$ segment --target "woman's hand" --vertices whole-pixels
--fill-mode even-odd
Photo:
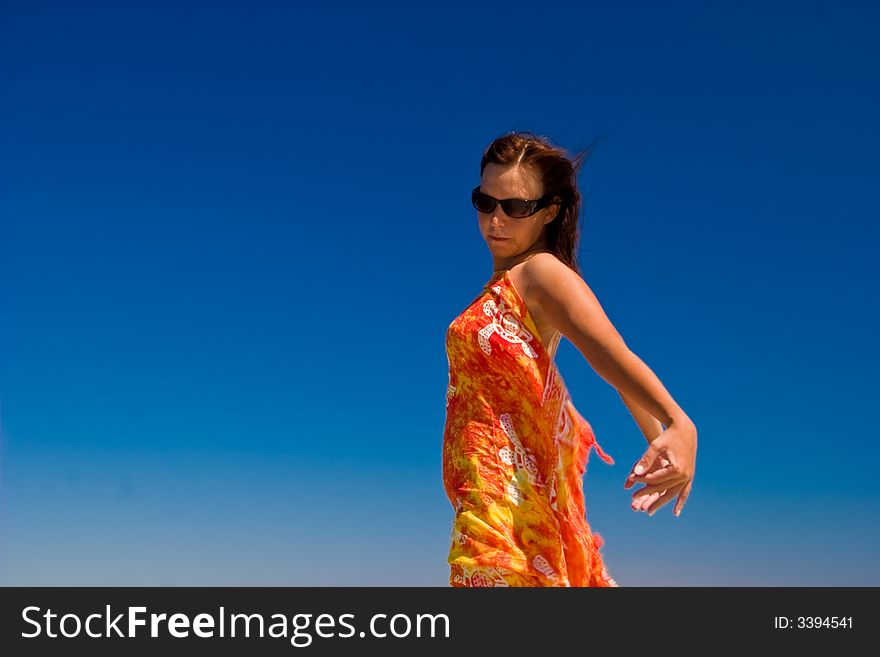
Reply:
[[[678,517],[690,493],[695,472],[695,463],[697,444],[697,433],[695,425],[688,420],[679,422],[673,421],[666,430],[653,440],[643,455],[635,464],[624,485],[626,490],[638,483],[645,483],[646,486],[634,492],[632,507],[635,511],[645,511],[651,516],[677,494],[678,498],[672,513]]]

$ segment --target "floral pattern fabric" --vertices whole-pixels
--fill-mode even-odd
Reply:
[[[599,550],[604,540],[592,531],[587,521],[582,482],[590,450],[594,446],[602,459],[613,464],[613,460],[599,447],[590,424],[577,411],[553,359],[541,343],[533,320],[506,270],[495,272],[480,294],[449,326],[445,337],[449,371],[442,453],[442,474],[445,491],[455,511],[449,555],[451,587],[521,586],[618,587],[607,571]]]

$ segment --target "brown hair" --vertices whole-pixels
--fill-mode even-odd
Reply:
[[[504,166],[525,166],[543,181],[544,194],[558,196],[563,200],[556,215],[546,228],[546,238],[550,250],[573,270],[582,275],[577,256],[582,220],[581,215],[581,197],[577,183],[577,176],[583,163],[589,158],[598,143],[598,139],[572,157],[563,149],[554,145],[545,137],[540,137],[530,132],[520,131],[508,133],[495,139],[483,153],[480,166],[481,177],[487,164],[492,163]]]

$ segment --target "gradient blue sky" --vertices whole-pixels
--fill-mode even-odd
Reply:
[[[586,279],[616,327],[699,427],[697,479],[680,519],[666,506],[653,518],[630,511],[623,478],[647,445],[616,393],[565,340],[557,358],[575,402],[617,464],[591,458],[585,482],[589,522],[604,537],[607,568],[621,585],[880,585],[880,496],[872,466],[876,452],[878,226],[878,5],[867,2],[480,3],[6,2],[0,5],[0,208],[2,223],[2,450],[0,454],[0,585],[446,585],[452,510],[441,483],[440,453],[447,379],[444,331],[493,272],[469,202],[483,148],[496,136],[515,129],[537,131],[574,153],[601,135],[602,141],[580,177],[587,210],[580,254]]]

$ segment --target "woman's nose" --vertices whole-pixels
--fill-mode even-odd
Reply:
[[[491,214],[490,223],[502,223],[507,220],[507,218],[499,203],[496,207]]]

